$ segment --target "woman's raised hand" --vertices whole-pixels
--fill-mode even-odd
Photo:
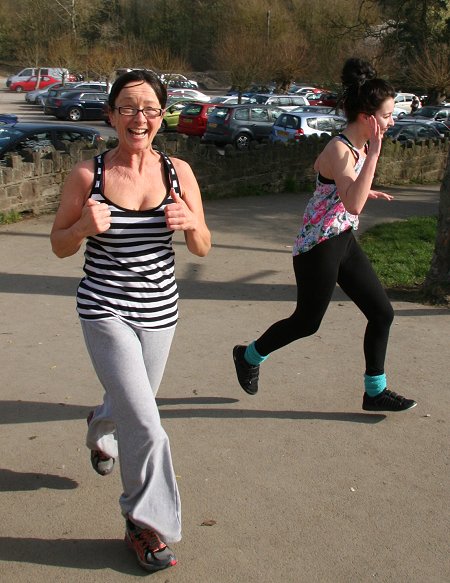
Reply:
[[[172,230],[182,230],[184,231],[196,229],[198,221],[195,215],[188,206],[186,202],[177,195],[173,189],[171,189],[170,194],[174,202],[168,205],[164,209],[167,227]]]
[[[368,121],[370,130],[369,145],[368,155],[374,155],[378,157],[381,151],[382,139],[382,135],[380,127],[377,120],[376,120],[375,116],[371,115],[372,116],[368,116]]]

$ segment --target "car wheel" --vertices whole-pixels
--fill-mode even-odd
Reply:
[[[247,134],[243,133],[236,135],[235,141],[235,145],[237,149],[241,151],[244,150],[248,150],[250,146],[251,137]]]
[[[72,121],[80,121],[82,118],[82,112],[80,108],[76,107],[73,107],[69,109],[67,114],[67,118]]]
[[[19,87],[18,85],[15,89],[15,93],[16,92],[18,93],[23,92],[23,87],[19,85]]]

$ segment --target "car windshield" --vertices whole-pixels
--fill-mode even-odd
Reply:
[[[202,105],[198,104],[189,104],[183,108],[182,113],[184,115],[197,115],[201,113],[202,109]]]

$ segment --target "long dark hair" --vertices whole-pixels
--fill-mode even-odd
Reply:
[[[108,103],[109,107],[113,110],[117,98],[121,90],[128,84],[134,82],[137,84],[146,83],[150,85],[154,91],[162,108],[165,108],[167,100],[167,93],[166,86],[162,83],[154,71],[140,70],[134,70],[124,73],[117,78],[113,85],[109,94]]]
[[[366,113],[372,116],[387,98],[395,96],[395,91],[392,85],[388,82],[377,77],[376,71],[369,62],[356,58],[350,58],[345,63],[342,71],[341,78],[343,89],[341,103],[349,123],[356,121],[358,113]]]

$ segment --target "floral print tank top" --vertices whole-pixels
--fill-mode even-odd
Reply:
[[[341,201],[334,181],[328,181],[319,175],[317,177],[315,190],[305,209],[302,225],[299,233],[295,240],[293,248],[293,256],[307,252],[316,245],[349,229],[358,229],[359,217],[348,212]],[[336,137],[346,144],[352,151],[356,159],[355,170],[357,176],[363,167],[365,157],[361,157],[359,152],[344,135],[340,134]]]

